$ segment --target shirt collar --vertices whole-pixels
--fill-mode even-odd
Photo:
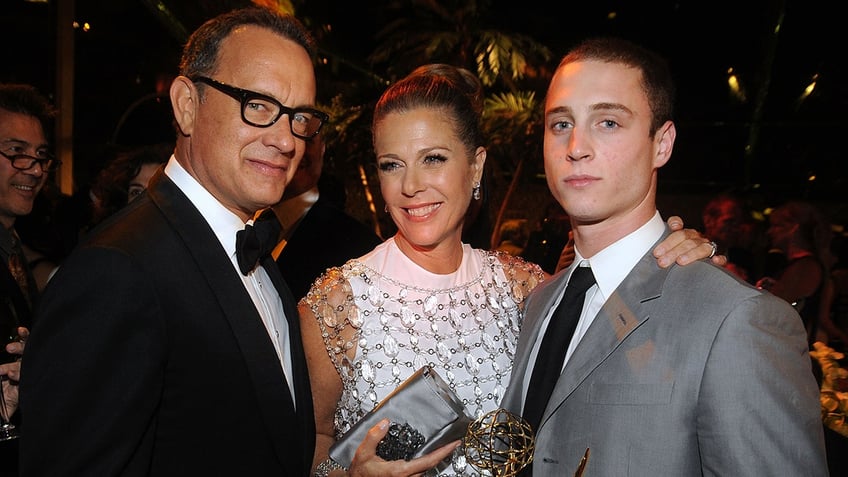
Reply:
[[[661,237],[665,230],[665,224],[657,210],[653,217],[641,227],[615,242],[602,250],[589,259],[584,258],[575,246],[575,254],[574,267],[584,259],[589,262],[599,288],[604,297],[609,297],[641,259]]]
[[[206,189],[192,176],[186,171],[172,155],[164,170],[165,173],[188,198],[201,214],[210,226],[226,252],[232,258],[235,253],[235,239],[237,231],[244,229],[245,223],[235,214],[225,207]]]

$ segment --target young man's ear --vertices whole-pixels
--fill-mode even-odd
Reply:
[[[655,140],[657,144],[654,162],[654,167],[658,168],[661,167],[667,163],[671,156],[676,135],[676,129],[674,123],[671,121],[667,121],[655,134]]]

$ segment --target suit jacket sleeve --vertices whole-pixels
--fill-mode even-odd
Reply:
[[[90,248],[70,258],[61,268],[43,297],[37,317],[47,317],[35,323],[23,363],[21,387],[21,406],[27,416],[24,436],[21,441],[22,458],[21,465],[28,475],[118,475],[139,444],[118,438],[122,434],[143,436],[151,429],[150,419],[162,390],[166,337],[159,319],[154,293],[144,274],[120,253],[105,253]],[[62,449],[61,453],[46,456],[39,449]]]
[[[699,406],[697,427],[704,468],[714,475],[821,475],[823,462],[821,437],[822,431],[818,388],[814,383],[804,330],[797,315],[789,305],[773,296],[763,294],[752,297],[733,309],[717,333],[705,366]],[[763,439],[772,443],[764,447]]]

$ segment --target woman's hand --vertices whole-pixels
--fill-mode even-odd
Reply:
[[[686,265],[704,258],[710,258],[715,265],[722,266],[727,265],[727,256],[715,254],[715,244],[695,229],[683,229],[683,220],[677,216],[671,216],[667,222],[673,232],[654,249],[653,253],[660,267],[666,268],[675,262],[680,265]]]
[[[388,419],[384,419],[370,429],[366,437],[357,449],[348,472],[350,477],[394,477],[421,476],[428,470],[433,468],[446,458],[460,445],[461,441],[457,440],[421,457],[408,461],[403,460],[387,461],[377,456],[376,452],[378,444],[386,435],[390,424]]]

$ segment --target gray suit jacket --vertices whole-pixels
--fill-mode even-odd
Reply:
[[[811,370],[804,329],[796,312],[785,301],[747,285],[720,268],[706,262],[660,269],[650,252],[643,257],[602,308],[571,357],[554,390],[537,433],[533,467],[534,477],[572,475],[587,447],[591,449],[585,476],[819,476],[827,474],[818,387]],[[524,377],[532,344],[538,339],[540,324],[564,287],[566,274],[562,273],[541,284],[528,298],[511,381],[502,405],[514,413],[521,413]]]

